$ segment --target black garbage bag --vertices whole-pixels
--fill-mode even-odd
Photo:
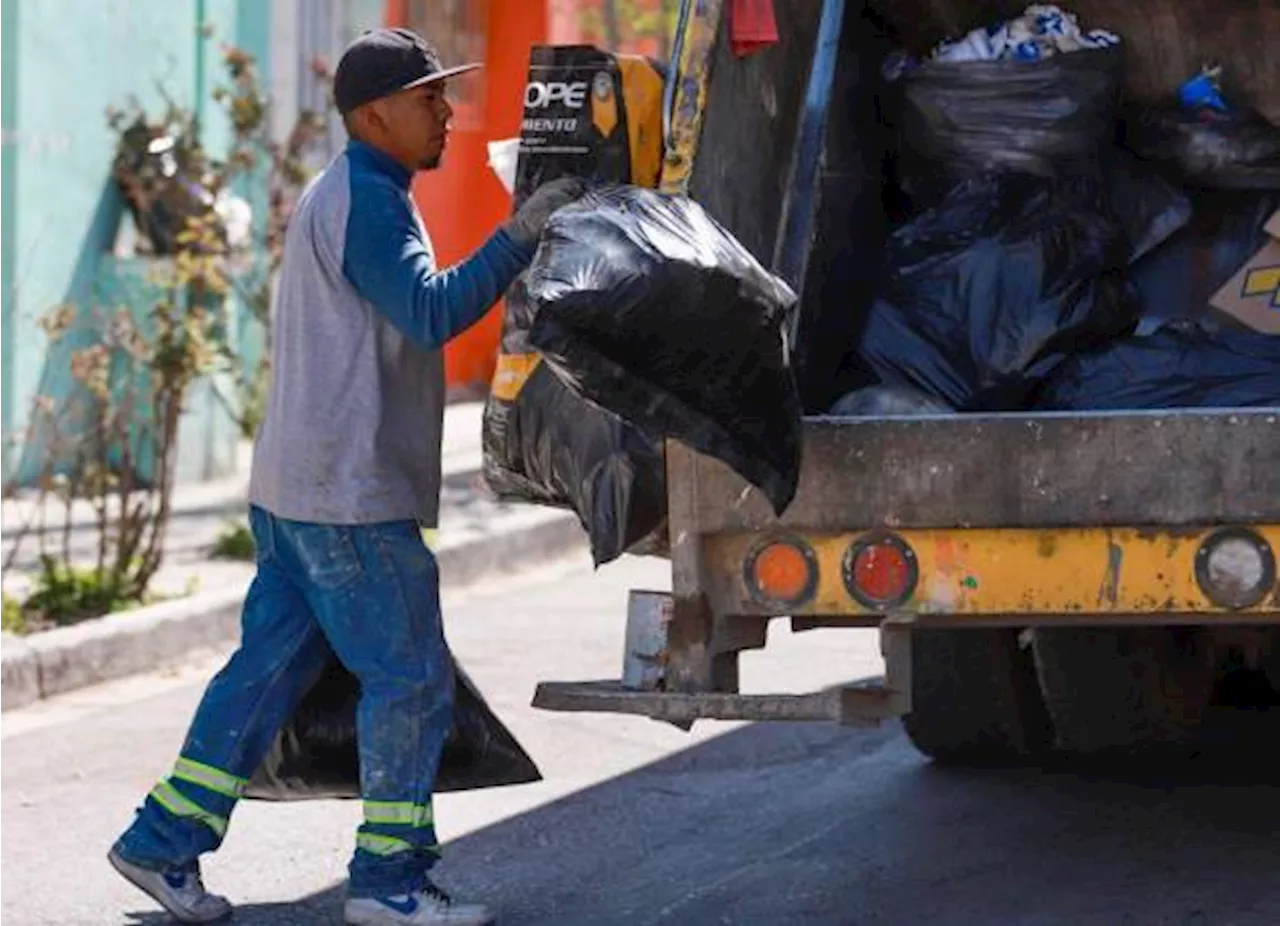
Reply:
[[[360,796],[359,764],[356,737],[356,708],[359,696],[359,683],[334,656],[304,699],[245,790],[247,798],[274,801],[355,798]],[[438,793],[534,782],[542,778],[535,764],[494,713],[464,671],[455,661],[455,701],[453,725],[445,745],[434,789]]]
[[[587,533],[595,565],[605,565],[629,551],[653,553],[666,521],[665,463],[658,446],[635,426],[573,392],[532,349],[527,338],[535,314],[523,275],[508,291],[501,354],[482,422],[483,469],[487,484],[500,498],[574,510]]]
[[[847,393],[833,405],[828,414],[832,416],[851,417],[910,417],[953,413],[953,409],[941,402],[915,390],[902,387],[886,386],[871,386]]]
[[[1194,212],[1189,223],[1151,253],[1135,263],[1128,272],[1128,279],[1139,295],[1143,317],[1142,330],[1147,330],[1165,319],[1184,318],[1192,319],[1204,316],[1211,298],[1270,239],[1264,228],[1270,216],[1280,209],[1280,192],[1266,192],[1207,189],[1196,192]]]
[[[792,323],[797,298],[783,282],[766,271],[744,247],[691,200],[635,187],[602,187],[551,217],[525,281],[536,312],[528,339],[571,390],[619,415],[656,441],[673,438],[726,463],[765,494],[779,513],[790,503],[798,482],[802,412],[784,329]]]
[[[1103,179],[1108,213],[1114,218],[1130,242],[1129,262],[1136,262],[1154,251],[1189,224],[1194,212],[1191,200],[1181,189],[1175,187],[1132,155],[1117,147],[1107,151],[1103,160]]]
[[[938,175],[951,178],[990,171],[1018,171],[1052,178],[1090,170],[1101,145],[1112,136],[1120,53],[1118,48],[1083,50],[1030,62],[1014,60],[950,62],[926,61],[903,77],[902,148],[911,188],[936,186]]]
[[[1034,405],[1041,410],[1067,411],[1213,407],[1228,408],[1280,406],[1280,338],[1247,330],[1217,328],[1189,321],[1169,321],[1149,335],[1126,338],[1096,351],[1079,354],[1063,364],[1038,396]]]
[[[1123,145],[1144,159],[1171,165],[1188,180],[1218,187],[1280,190],[1280,129],[1255,111],[1245,108],[1224,112],[1207,107],[1190,108],[1174,104],[1166,106],[1128,108],[1118,130],[1118,138]]]
[[[872,308],[860,347],[861,359],[881,384],[914,389],[959,411],[1020,410],[1031,392],[1067,355],[1108,340],[1133,328],[1137,309],[1120,272],[1133,249],[1129,236],[1107,213],[1101,192],[1094,183],[1043,180],[1027,174],[1002,174],[973,179],[958,185],[940,207],[927,211],[894,233],[887,249],[888,270],[882,292]]]

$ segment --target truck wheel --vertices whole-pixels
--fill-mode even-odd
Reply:
[[[1153,752],[1173,748],[1183,751],[1193,742],[1212,700],[1215,678],[1211,635],[1199,628],[1037,628],[1033,635],[1033,650],[1039,683],[1057,734],[1057,747],[1067,752],[1081,754]]]
[[[974,765],[1013,764],[1035,761],[1052,744],[1052,726],[1040,697],[1030,655],[1020,648],[1016,629],[967,629],[959,630],[917,630],[912,632],[912,712],[903,717],[904,731],[917,749],[940,763]]]

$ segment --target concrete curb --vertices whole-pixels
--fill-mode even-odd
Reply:
[[[23,638],[5,634],[0,649],[0,711],[6,711],[88,686],[154,670],[179,662],[192,652],[228,644],[237,638],[245,587],[235,587],[162,603]],[[478,584],[552,562],[587,546],[577,518],[562,512],[532,508],[512,514],[513,525],[497,534],[478,532],[446,540],[435,549],[446,591]]]

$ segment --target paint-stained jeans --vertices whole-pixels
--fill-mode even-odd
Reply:
[[[286,521],[254,507],[249,515],[257,550],[257,572],[243,608],[241,646],[206,689],[173,773],[155,787],[117,847],[127,859],[150,867],[187,866],[220,844],[234,803],[292,712],[317,677],[332,651],[362,684],[357,725],[365,821],[358,831],[350,875],[351,897],[400,895],[420,888],[438,854],[431,810],[433,783],[452,718],[453,676],[440,618],[437,565],[412,521],[356,526],[331,526]]]

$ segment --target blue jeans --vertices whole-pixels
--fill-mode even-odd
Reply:
[[[116,847],[128,860],[151,868],[187,867],[221,843],[232,809],[276,737],[333,652],[361,684],[357,726],[364,816],[350,868],[350,896],[371,897],[405,894],[421,888],[438,853],[430,800],[442,750],[452,722],[454,673],[441,626],[437,565],[413,521],[353,526],[331,526],[288,521],[252,507],[249,518],[257,550],[257,571],[243,607],[241,647],[208,685],[172,774],[157,785]]]

